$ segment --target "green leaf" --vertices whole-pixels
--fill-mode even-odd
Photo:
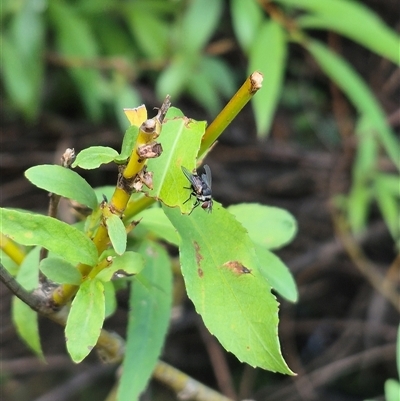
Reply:
[[[43,274],[48,278],[56,283],[63,284],[80,285],[82,279],[82,275],[75,266],[67,262],[63,258],[55,257],[47,257],[40,262],[40,269]]]
[[[250,237],[254,243],[260,244],[268,249],[278,249],[292,241],[297,232],[297,224],[295,219],[290,213],[283,209],[252,203],[254,204],[241,204],[229,206],[227,210],[232,213],[248,232]]]
[[[3,234],[7,235],[16,242],[25,245],[39,245],[59,255],[72,264],[84,263],[91,266],[95,265],[97,261],[97,250],[94,244],[85,234],[73,227],[65,223],[50,217],[41,215],[22,212],[8,209],[0,208],[1,230]]]
[[[358,145],[352,172],[353,182],[358,183],[368,184],[376,173],[377,167],[377,162],[379,154],[379,146],[374,129],[368,116],[364,115],[358,122],[356,128],[356,133],[358,140]]]
[[[252,100],[252,104],[256,120],[257,128],[257,132],[262,136],[266,136],[270,129],[275,111],[281,94],[287,54],[287,42],[284,30],[278,22],[271,20],[263,23],[250,50],[249,63],[248,71],[251,73],[257,70],[263,74],[263,87]]]
[[[135,228],[135,233],[139,238],[144,236],[145,232],[149,232],[157,237],[162,239],[174,245],[179,246],[180,238],[176,231],[174,227],[166,216],[164,212],[161,208],[151,208],[145,210],[134,216],[134,220],[140,220],[140,222]]]
[[[323,70],[342,90],[346,94],[357,109],[364,117],[369,119],[371,125],[374,129],[383,146],[395,165],[400,169],[400,159],[398,156],[400,153],[400,146],[393,132],[387,123],[385,114],[367,85],[355,70],[342,58],[331,51],[324,45],[318,41],[308,40],[306,43],[307,48],[319,64]]]
[[[2,80],[8,95],[15,106],[24,113],[25,117],[30,120],[34,119],[38,114],[40,103],[38,100],[39,94],[43,80],[43,69],[44,71],[43,60],[35,56],[23,61],[22,56],[19,54],[15,45],[4,33],[1,37],[1,47],[0,58],[2,69]],[[30,70],[28,74],[25,67],[28,63],[30,66]]]
[[[98,204],[97,198],[93,189],[84,178],[72,170],[56,165],[37,165],[26,170],[25,175],[32,183],[38,187],[66,198],[72,199],[95,210]]]
[[[182,172],[181,165],[191,170],[194,166],[201,140],[205,130],[206,123],[192,120],[185,117],[169,120],[163,125],[162,134],[163,157],[155,159],[148,160],[148,171],[154,172],[153,183],[153,190],[149,191],[149,196],[154,197],[160,200],[168,206],[175,206],[180,205],[182,211],[187,213],[191,210],[192,206],[189,202],[184,205],[182,204],[188,197],[190,191],[184,188],[189,186],[188,181]]]
[[[75,363],[81,362],[90,352],[96,344],[105,318],[105,308],[104,287],[102,282],[96,279],[83,281],[72,303],[65,330],[66,342],[68,352]]]
[[[177,54],[170,62],[167,67],[163,69],[163,70],[158,77],[156,84],[156,93],[159,98],[163,98],[167,92],[172,98],[177,98],[181,94],[185,88],[187,83],[191,77],[193,69],[193,63],[192,59],[187,56]]]
[[[15,327],[19,336],[26,344],[40,359],[44,360],[44,357],[40,342],[40,338],[38,326],[38,314],[33,310],[26,304],[18,298],[14,296],[12,299],[12,320]]]
[[[368,185],[361,183],[354,183],[350,191],[348,198],[347,206],[348,220],[351,228],[354,233],[359,233],[366,228],[368,216],[369,211],[372,200],[372,192]]]
[[[113,257],[113,261],[111,265],[105,269],[104,269],[95,277],[103,282],[107,282],[111,280],[116,272],[121,271],[122,274],[128,275],[135,275],[141,272],[144,266],[144,261],[142,255],[136,252],[128,251],[123,254],[124,255]]]
[[[298,292],[296,283],[289,269],[277,256],[262,246],[255,244],[255,249],[257,257],[259,261],[259,266],[261,274],[265,277],[271,286],[284,298],[291,302],[298,302]]]
[[[44,359],[43,353],[40,342],[40,338],[38,324],[38,314],[22,301],[16,297],[13,297],[12,302],[12,309],[11,313],[13,322],[20,337],[39,358]],[[26,256],[21,265],[16,280],[26,291],[32,291],[37,288],[38,284],[39,263],[40,247],[36,247]]]
[[[232,0],[231,5],[232,23],[235,34],[235,36],[244,52],[248,54],[253,42],[256,38],[257,33],[264,18],[262,10],[255,0],[249,0],[245,1],[241,0]]]
[[[399,65],[399,36],[380,19],[377,14],[372,11],[361,3],[363,2],[343,0],[304,0],[300,1],[296,0],[276,0],[278,2],[307,10],[315,14],[302,16],[296,20],[299,27],[305,28],[333,30],[337,32],[381,55],[388,58],[395,63]]]
[[[394,379],[387,379],[384,386],[385,393],[385,397],[386,401],[400,401],[400,382]]]
[[[131,2],[125,6],[127,16],[126,21],[136,42],[138,43],[139,47],[146,55],[148,57],[158,59],[156,58],[164,59],[169,48],[170,27],[165,20],[154,14],[143,9],[143,2]]]
[[[202,106],[207,110],[210,115],[216,115],[221,108],[221,104],[217,90],[212,78],[209,74],[207,70],[199,68],[193,76],[191,77],[190,84],[187,88],[187,92]]]
[[[81,168],[89,170],[98,168],[102,164],[106,164],[111,162],[118,156],[118,152],[116,150],[109,147],[97,146],[93,146],[83,150],[77,155],[76,159],[72,165],[73,169],[78,166]]]
[[[127,235],[125,227],[120,217],[114,214],[112,214],[106,218],[106,224],[111,243],[115,251],[118,255],[122,255],[126,249],[127,239]]]
[[[138,137],[139,127],[134,126],[130,126],[126,131],[123,140],[120,155],[113,160],[117,163],[125,163],[131,155],[133,149],[135,144],[136,138]],[[126,120],[126,115],[125,118]]]
[[[112,282],[108,281],[109,282],[103,282],[105,299],[105,318],[107,318],[114,314],[117,308],[116,290]]]
[[[193,302],[198,313],[202,315],[205,325],[227,350],[235,354],[238,359],[254,367],[256,366],[276,372],[292,374],[281,354],[277,331],[278,321],[278,304],[271,292],[271,287],[260,272],[259,263],[251,240],[244,229],[231,214],[222,208],[215,201],[213,212],[209,214],[199,208],[195,209],[190,216],[181,215],[178,209],[171,209],[164,207],[165,212],[180,234],[182,239],[180,246],[180,261],[188,295]]]
[[[78,15],[74,5],[60,2],[49,2],[48,9],[49,21],[56,33],[55,37],[57,49],[63,56],[67,57],[78,58],[78,60],[90,60],[98,56],[97,43],[88,21]],[[85,105],[87,111],[93,120],[97,120],[102,116],[100,87],[106,82],[98,70],[76,66],[77,67],[67,69],[75,83]]]
[[[394,240],[397,242],[400,240],[400,217],[399,213],[400,207],[400,203],[398,197],[398,193],[396,197],[390,192],[385,184],[385,182],[378,179],[375,179],[374,191],[379,208],[382,214],[384,220]]]
[[[212,34],[214,34],[220,21],[220,17],[223,9],[223,2],[220,0],[192,0],[189,4],[182,20],[182,29],[180,36],[184,50],[192,54],[199,52],[208,42]]]
[[[129,316],[125,357],[123,363],[123,371],[118,392],[118,400],[136,400],[147,385],[161,352],[165,339],[170,318],[172,299],[172,279],[170,259],[166,251],[159,245],[149,241],[144,241],[138,250],[145,259],[146,267],[132,283],[129,305]]]
[[[224,61],[218,58],[214,57],[208,57],[204,56],[200,61],[199,68],[205,71],[210,81],[215,87],[224,97],[229,98],[234,94],[237,88],[236,80],[232,70]]]

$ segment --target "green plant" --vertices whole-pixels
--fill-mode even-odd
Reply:
[[[146,385],[156,365],[167,331],[170,316],[172,285],[171,259],[159,240],[165,241],[179,248],[180,265],[188,294],[207,327],[227,350],[235,354],[239,360],[271,371],[292,374],[281,354],[277,333],[278,317],[278,304],[271,292],[271,287],[291,303],[297,301],[297,290],[293,278],[281,260],[271,252],[289,242],[296,233],[296,222],[289,213],[281,209],[254,204],[235,205],[225,209],[216,200],[211,214],[197,208],[188,202],[188,182],[180,166],[191,170],[199,164],[222,131],[248,100],[260,88],[262,76],[254,72],[235,97],[207,129],[205,122],[188,119],[179,109],[170,108],[168,97],[154,119],[148,119],[145,106],[124,110],[131,124],[124,136],[121,152],[105,147],[97,146],[82,150],[74,160],[73,150],[68,149],[63,156],[61,166],[43,165],[29,168],[24,175],[35,185],[51,192],[50,216],[1,208],[1,250],[20,266],[16,271],[16,282],[3,267],[0,276],[16,296],[13,301],[13,318],[20,335],[39,356],[43,358],[37,327],[37,311],[65,326],[66,346],[73,361],[81,362],[95,346],[104,360],[111,362],[123,360],[123,372],[118,389],[118,400],[136,399]],[[126,342],[102,328],[104,320],[115,311],[115,292],[130,285],[129,318]],[[112,161],[119,166],[119,175],[116,187],[108,187],[95,190],[71,168],[94,169]],[[84,221],[70,225],[55,219],[59,197],[68,198],[86,207],[88,212]],[[16,266],[3,260],[11,273]],[[155,201],[161,201],[161,206],[155,205]],[[14,242],[25,247],[21,250]]]
[[[18,2],[8,1],[4,2],[1,15],[2,63],[1,78],[6,91],[8,103],[31,121],[39,115],[44,101],[60,101],[60,93],[81,99],[86,116],[95,121],[103,119],[110,110],[123,127],[127,127],[125,118],[121,110],[127,104],[140,104],[140,95],[135,85],[141,77],[154,81],[159,97],[168,92],[175,98],[183,92],[188,93],[212,114],[221,108],[220,94],[228,98],[233,94],[236,85],[233,74],[218,56],[207,54],[204,47],[217,29],[223,6],[223,0],[170,1],[158,0],[112,1],[108,0],[52,1],[23,0]],[[47,90],[44,98],[44,86],[57,90]]]

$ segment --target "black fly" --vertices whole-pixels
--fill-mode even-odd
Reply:
[[[188,202],[192,196],[196,196],[196,202],[195,202],[192,210],[189,214],[199,205],[205,210],[211,213],[213,204],[211,187],[212,181],[211,171],[208,165],[204,166],[205,173],[200,176],[196,173],[191,173],[189,170],[182,166],[181,167],[184,174],[190,182],[191,187],[184,187],[187,189],[191,189],[191,193],[189,197],[184,203]]]

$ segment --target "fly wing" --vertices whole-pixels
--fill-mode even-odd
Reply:
[[[210,190],[211,190],[212,186],[212,179],[211,170],[209,166],[208,165],[204,165],[205,174],[202,174],[202,180],[206,183]]]
[[[188,169],[183,166],[181,166],[181,168],[184,174],[191,184],[193,188],[197,193],[201,193],[201,189],[202,189],[200,180],[198,176],[191,173]]]

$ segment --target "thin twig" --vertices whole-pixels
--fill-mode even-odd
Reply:
[[[228,398],[215,391],[195,380],[189,376],[164,362],[159,361],[153,373],[153,378],[166,385],[175,391],[180,399],[187,399],[198,401],[234,401],[230,398]]]
[[[12,293],[26,304],[35,311],[41,313],[45,314],[49,310],[45,306],[42,298],[34,294],[29,292],[23,288],[0,262],[0,279],[5,285]]]

